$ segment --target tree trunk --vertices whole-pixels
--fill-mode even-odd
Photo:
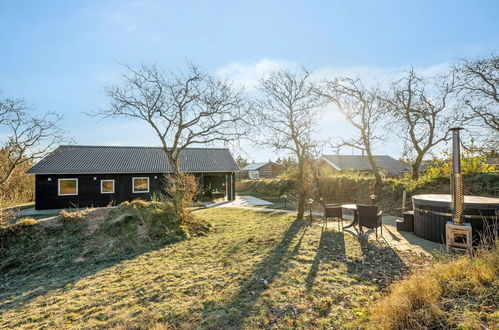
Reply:
[[[419,178],[419,169],[422,162],[423,155],[418,155],[415,160],[411,166],[412,173],[411,176],[413,180],[415,180]]]
[[[304,176],[304,161],[303,157],[300,156],[298,159],[298,180],[297,185],[298,185],[297,189],[298,195],[297,214],[297,218],[299,219],[303,219],[305,207],[305,197]]]
[[[373,174],[375,178],[375,194],[379,195],[381,191],[381,186],[382,182],[381,177],[379,172],[379,168],[378,168],[371,151],[370,148],[366,148],[366,151],[371,168]]]
[[[172,191],[169,192],[171,196],[174,207],[174,211],[178,218],[181,224],[184,220],[185,216],[185,207],[184,203],[185,187],[177,157],[174,157],[173,153],[168,151],[167,153],[170,163],[172,170],[172,174],[173,186],[170,186]]]

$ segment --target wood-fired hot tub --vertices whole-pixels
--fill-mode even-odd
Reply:
[[[424,194],[412,196],[414,212],[414,234],[420,237],[439,243],[445,243],[445,237],[446,223],[452,220],[451,201],[451,196],[447,194]],[[485,227],[498,229],[497,225],[499,216],[499,198],[484,197],[478,196],[464,196],[464,209],[463,222],[467,223],[471,223],[474,243],[478,242],[481,233]]]

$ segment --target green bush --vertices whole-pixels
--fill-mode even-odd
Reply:
[[[292,189],[295,182],[292,178],[274,178],[271,179],[247,180],[237,183],[236,191],[251,191],[256,192],[265,196],[278,197],[284,194],[289,194]]]

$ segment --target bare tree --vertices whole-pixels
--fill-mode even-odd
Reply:
[[[109,108],[94,114],[103,117],[123,117],[142,121],[148,124],[157,136],[172,168],[171,178],[175,194],[171,196],[180,220],[184,217],[185,204],[184,197],[185,189],[182,177],[180,157],[183,150],[191,145],[207,143],[218,141],[231,142],[239,138],[243,131],[244,102],[242,89],[236,89],[228,82],[201,72],[196,65],[189,63],[186,72],[177,74],[161,70],[154,66],[143,65],[137,69],[127,67],[127,73],[122,76],[122,83],[118,85],[108,85],[104,91],[111,100]]]
[[[261,94],[260,98],[256,100],[254,106],[261,137],[260,142],[273,148],[291,153],[297,160],[297,216],[300,220],[304,214],[306,194],[305,169],[306,163],[314,147],[313,133],[317,114],[324,104],[323,100],[314,93],[316,87],[308,72],[296,73],[287,70],[275,71],[260,79],[258,89]]]
[[[412,179],[418,179],[420,166],[425,156],[430,150],[441,142],[449,140],[450,136],[449,128],[458,122],[458,118],[450,111],[451,107],[450,102],[456,87],[454,75],[427,77],[418,76],[412,68],[400,79],[392,83],[389,89],[381,98],[381,106],[390,119],[387,126],[393,129],[404,142],[404,153],[411,163]]]
[[[340,138],[340,142],[333,146],[337,148],[344,146],[352,147],[366,153],[374,176],[376,180],[376,186],[380,188],[381,182],[381,176],[373,154],[373,147],[377,141],[381,140],[381,135],[378,131],[378,126],[382,119],[382,114],[379,106],[378,97],[380,93],[380,86],[376,83],[369,87],[359,79],[344,78],[331,81],[326,81],[323,90],[318,92],[320,95],[337,106],[346,119],[357,131],[357,135],[349,139]]]
[[[0,174],[0,186],[7,182],[16,168],[21,165],[27,163],[32,163],[46,154],[67,139],[62,128],[60,127],[62,118],[60,115],[53,113],[46,113],[42,115],[37,115],[33,113],[33,109],[27,106],[24,100],[20,99],[14,100],[9,98],[0,100],[0,132],[3,132],[5,137],[3,140],[1,149],[6,153],[7,164],[2,164],[2,170]]]
[[[482,139],[484,144],[489,146],[493,151],[499,149],[499,96],[498,92],[499,88],[499,56],[493,55],[487,58],[479,58],[475,60],[464,60],[454,66],[453,71],[457,75],[459,82],[459,90],[463,106],[465,110],[465,118],[468,124],[481,131],[479,135],[485,136],[482,131],[484,127],[489,128],[492,136],[487,139]]]

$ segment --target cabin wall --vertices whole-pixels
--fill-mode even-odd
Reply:
[[[272,163],[269,163],[258,169],[260,178],[273,178],[281,175],[283,171],[282,172],[282,168]]]
[[[37,210],[46,209],[51,209],[91,207],[100,207],[117,204],[135,199],[151,200],[151,195],[160,192],[164,182],[164,174],[160,173],[152,173],[142,174],[116,174],[74,175],[36,175],[35,182],[35,207]],[[200,173],[195,175],[199,181],[212,187],[219,188],[229,192],[225,196],[230,200],[234,199],[234,188],[232,184],[226,189],[227,176],[232,177],[234,182],[234,173],[214,173],[204,174]],[[78,179],[78,195],[70,196],[58,196],[58,178],[74,178]],[[149,193],[133,193],[132,186],[132,177],[149,177]],[[115,180],[115,193],[111,194],[101,194],[101,180]]]

